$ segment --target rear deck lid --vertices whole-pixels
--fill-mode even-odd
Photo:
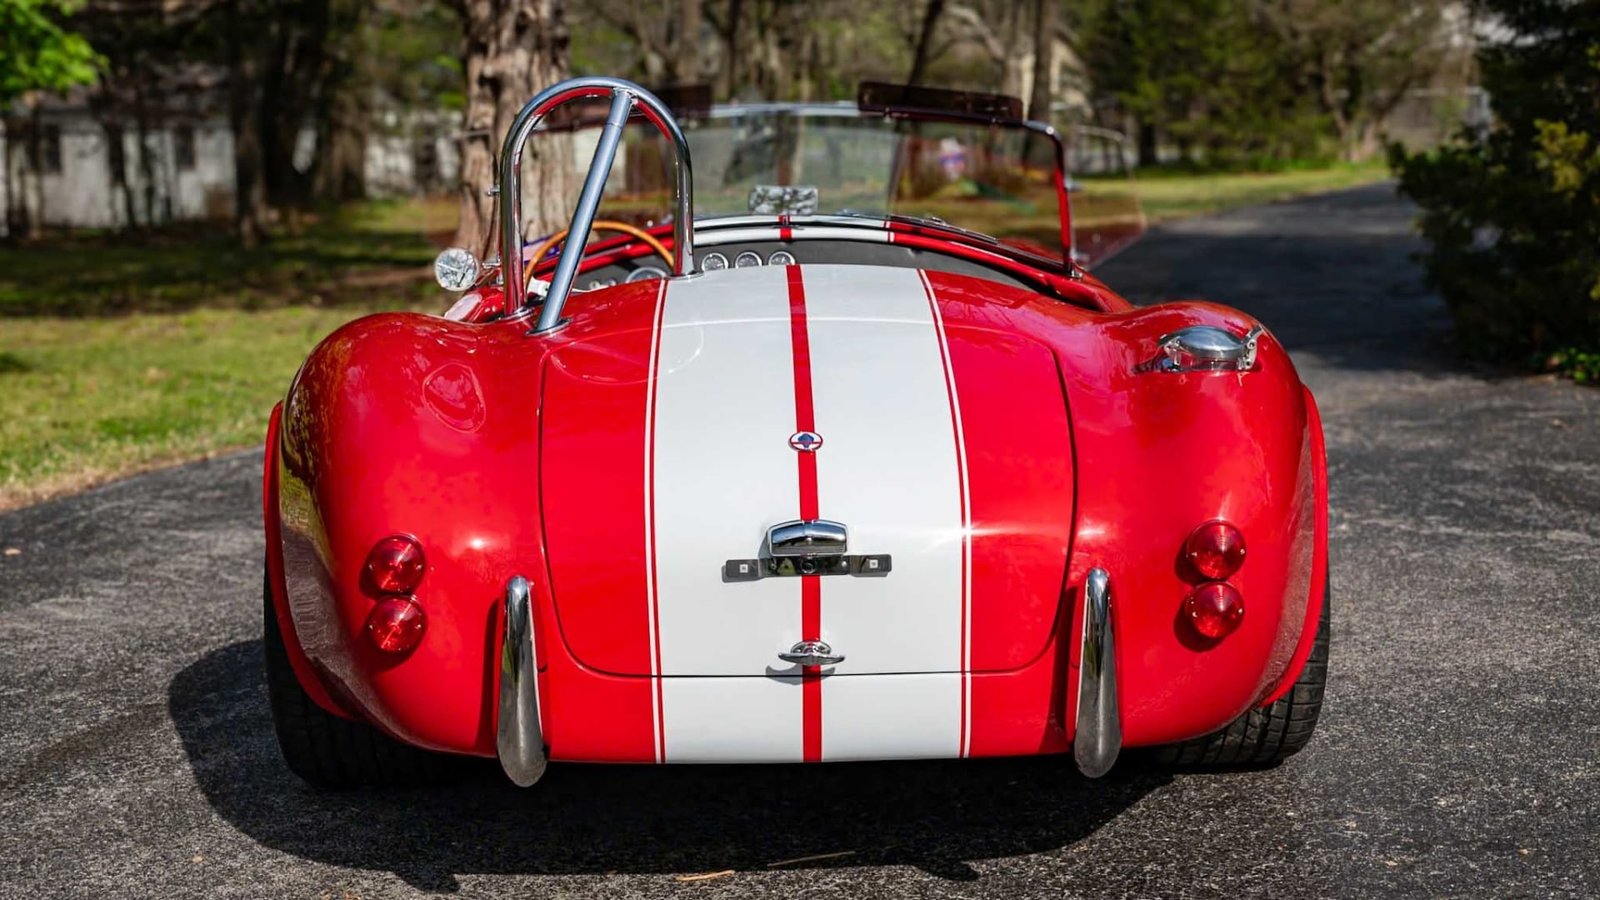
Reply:
[[[1071,531],[1072,474],[1067,415],[1054,357],[1044,346],[1017,334],[945,326],[940,302],[915,269],[833,266],[730,270],[670,284],[647,315],[554,353],[544,373],[541,420],[543,510],[552,584],[563,640],[583,665],[620,675],[750,676],[799,673],[778,655],[802,640],[821,640],[846,659],[833,669],[836,675],[1007,670],[1023,665],[1045,649],[1057,617]],[[818,553],[842,549],[843,559],[811,556],[811,569],[839,574],[804,575],[802,560],[774,560],[770,529],[813,519],[844,526],[845,548],[816,537]]]

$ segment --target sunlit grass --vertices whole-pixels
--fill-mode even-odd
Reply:
[[[249,309],[298,304],[323,304],[365,300],[378,287],[400,299],[415,299],[432,287],[428,264],[454,227],[454,206],[443,201],[365,203],[280,232],[263,247],[246,251],[232,241],[225,223],[188,223],[151,234],[101,234],[88,232],[0,248],[0,317],[37,314],[86,315],[128,311],[166,311],[229,306]]]
[[[1334,191],[1378,182],[1391,177],[1388,168],[1380,160],[1368,163],[1345,164],[1322,168],[1262,173],[1214,173],[1198,174],[1186,172],[1144,171],[1139,173],[1134,188],[1148,219],[1153,222],[1218,212],[1237,207],[1281,201],[1304,195]]]
[[[140,314],[110,318],[0,318],[0,509],[162,463],[194,458],[261,442],[270,406],[285,393],[293,371],[324,335],[364,311],[354,308],[322,309],[299,307],[254,311],[205,309],[173,314]]]

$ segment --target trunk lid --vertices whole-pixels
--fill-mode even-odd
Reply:
[[[944,325],[942,306],[916,271],[842,266],[730,270],[667,286],[649,319],[566,346],[552,355],[542,378],[541,475],[550,578],[563,640],[583,665],[620,675],[747,676],[798,674],[801,670],[778,656],[800,641],[820,639],[847,658],[833,669],[836,675],[1009,670],[1027,663],[1045,649],[1057,620],[1072,523],[1072,460],[1066,407],[1054,355],[1039,343],[1015,334]],[[877,564],[888,574],[771,575],[769,528],[814,518],[844,525],[849,562],[812,562],[859,573]],[[767,576],[742,579],[741,561]]]

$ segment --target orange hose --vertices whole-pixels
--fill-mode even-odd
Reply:
[[[672,255],[659,240],[642,229],[627,223],[611,220],[597,220],[592,223],[591,230],[614,231],[629,235],[645,243],[664,260],[670,272],[675,264]],[[569,229],[562,229],[549,237],[544,243],[539,246],[531,259],[528,269],[527,281],[531,285],[538,264],[554,246],[564,240],[568,234]]]

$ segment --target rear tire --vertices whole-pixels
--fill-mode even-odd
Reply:
[[[319,789],[334,790],[370,787],[420,786],[447,782],[459,774],[460,760],[403,744],[364,723],[329,714],[307,694],[293,671],[275,613],[269,580],[264,579],[263,645],[268,697],[278,744],[289,770]]]
[[[1320,715],[1327,674],[1330,635],[1329,614],[1331,594],[1326,584],[1324,599],[1312,650],[1300,674],[1288,692],[1268,706],[1252,708],[1222,730],[1195,739],[1155,748],[1153,752],[1155,761],[1168,767],[1194,769],[1231,769],[1272,767],[1303,749],[1311,739]]]

